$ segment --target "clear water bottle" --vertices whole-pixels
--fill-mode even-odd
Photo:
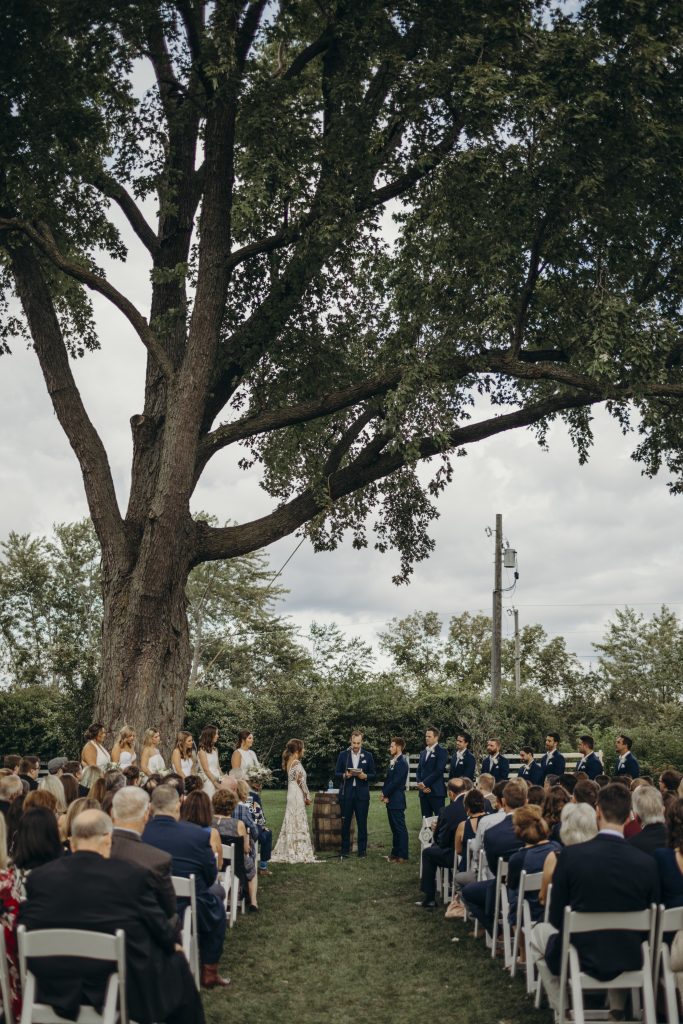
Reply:
[[[328,791],[332,791],[334,787],[333,779],[331,777],[328,781],[328,788],[327,786]]]

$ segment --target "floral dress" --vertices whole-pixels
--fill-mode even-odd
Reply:
[[[288,770],[288,785],[286,809],[282,827],[271,860],[275,863],[312,863],[316,860],[310,836],[305,800],[309,798],[309,792],[306,782],[306,773],[299,761],[293,761]]]
[[[17,876],[12,868],[0,871],[0,926],[3,930],[6,946],[9,976],[10,999],[15,1020],[19,1020],[21,1009],[21,1001],[16,932],[16,922],[21,894],[19,889]],[[0,1017],[2,1014],[2,1000],[0,996]]]

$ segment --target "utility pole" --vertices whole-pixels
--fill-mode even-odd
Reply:
[[[492,625],[491,674],[491,693],[493,701],[497,702],[500,698],[501,692],[501,657],[502,635],[502,556],[503,538],[502,515],[497,513],[495,532],[495,558]]]
[[[515,655],[515,692],[519,694],[521,687],[521,653],[520,646],[519,623],[519,613],[516,607],[513,611],[514,615],[514,633]]]

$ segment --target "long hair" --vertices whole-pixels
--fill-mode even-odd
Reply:
[[[157,734],[159,730],[155,728],[149,728],[144,732],[142,743],[143,749],[147,747],[155,747],[156,745],[152,743],[153,737]]]
[[[304,744],[302,740],[294,738],[288,741],[283,752],[282,759],[282,766],[285,771],[288,769],[289,762],[296,756],[300,756],[304,748]]]
[[[180,752],[182,756],[186,756],[187,752],[186,747],[188,738],[191,738],[191,733],[188,731],[182,730],[177,733],[176,742],[176,747]]]
[[[217,726],[213,725],[209,725],[204,727],[200,735],[198,746],[200,750],[203,750],[208,753],[211,753],[216,744],[216,735],[219,731]]]
[[[121,747],[126,744],[132,747],[131,738],[134,734],[134,730],[129,725],[124,725],[120,730],[118,735],[117,742]]]

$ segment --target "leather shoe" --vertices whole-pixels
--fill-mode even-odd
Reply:
[[[204,964],[201,968],[201,986],[205,988],[222,987],[226,987],[231,984],[230,979],[221,977],[218,972],[218,964]]]
[[[392,858],[393,863],[400,864],[405,864],[409,863],[408,859],[406,858],[394,857],[396,858]]]
[[[271,871],[267,868],[259,868],[257,873],[261,876],[272,876],[273,872]]]
[[[431,910],[432,909],[436,909],[437,904],[435,900],[431,899],[424,899],[421,903],[422,908]]]

